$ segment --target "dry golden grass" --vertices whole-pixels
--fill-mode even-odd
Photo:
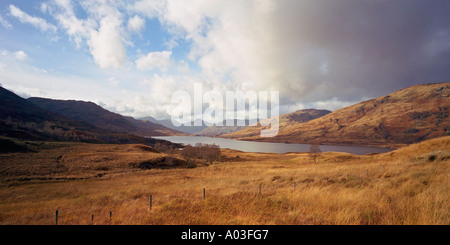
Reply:
[[[68,163],[66,174],[74,173],[78,176],[96,174],[86,166],[96,163],[108,167],[102,177],[59,182],[7,181],[2,177],[3,184],[0,188],[0,224],[55,224],[55,210],[59,210],[59,224],[110,224],[153,225],[172,224],[277,224],[397,224],[450,225],[449,189],[450,137],[445,137],[399,149],[391,153],[360,156],[342,153],[323,153],[317,160],[317,164],[305,153],[273,154],[246,153],[223,149],[221,161],[209,166],[193,168],[138,170],[122,163],[152,158],[161,154],[141,151],[134,146],[105,145],[99,146],[82,144],[60,148],[58,152],[65,152],[61,164]],[[2,155],[2,174],[7,172],[7,157]],[[51,159],[53,148],[36,154],[47,154]],[[202,198],[202,189],[206,188],[206,200]],[[149,195],[153,199],[151,212],[149,206]],[[19,159],[21,153],[16,153],[12,158]],[[106,156],[108,161],[96,161]],[[93,223],[90,215],[94,215]],[[59,175],[65,175],[63,170]]]

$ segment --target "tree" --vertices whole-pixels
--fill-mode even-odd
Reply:
[[[209,145],[210,144],[204,144],[202,148],[202,156],[205,161],[210,164],[212,164],[220,155],[220,149],[218,145],[213,144]]]
[[[311,144],[309,152],[309,155],[312,159],[313,157],[314,163],[316,163],[316,158],[318,158],[321,154],[322,152],[320,148],[319,143],[315,142],[316,143]]]
[[[196,149],[197,153],[197,158],[200,159],[204,160],[206,164],[212,164],[220,155],[220,149],[218,145],[214,144],[205,144],[197,143],[194,148]]]
[[[190,145],[188,145],[184,147],[181,154],[186,161],[189,167],[191,166],[194,160],[198,155],[198,152],[196,148]]]

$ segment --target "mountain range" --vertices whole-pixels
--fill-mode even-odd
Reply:
[[[151,117],[136,119],[111,112],[91,102],[68,100],[57,100],[42,98],[34,98],[25,99],[4,88],[0,87],[0,136],[31,140],[79,141],[88,142],[131,143],[143,143],[153,140],[145,137],[150,136],[195,135],[210,136],[255,141],[294,143],[311,143],[349,145],[395,146],[413,143],[450,134],[450,82],[417,85],[396,91],[390,94],[358,103],[335,111],[308,109],[296,111],[279,117],[280,126],[278,135],[274,137],[260,137],[261,130],[266,128],[259,125],[253,126],[214,126],[210,127],[202,126],[185,126],[177,127],[173,126],[170,120],[157,120]]]
[[[263,128],[257,121],[256,126],[249,126],[249,120],[242,120],[245,126],[238,126],[237,120],[234,120],[234,126],[215,126],[215,125],[205,128],[200,131],[195,133],[195,135],[204,136],[218,136],[230,134],[234,132],[240,131],[244,134],[253,134],[257,132],[260,132]],[[325,115],[332,112],[327,110],[306,109],[304,110],[299,110],[288,114],[280,115],[279,120],[280,125],[286,125],[293,122],[301,123],[309,121]],[[222,125],[226,125],[226,121],[224,121]]]
[[[201,126],[194,126],[194,122],[190,122],[192,126],[186,126],[182,125],[178,126],[174,126],[171,120],[172,119],[165,119],[159,120],[154,118],[150,116],[142,118],[138,119],[142,121],[147,121],[162,125],[165,127],[178,131],[192,135],[194,135],[199,132],[206,128],[208,128],[200,119],[199,121],[201,122]]]
[[[80,121],[84,121],[100,128],[122,133],[129,133],[141,136],[157,136],[180,135],[187,135],[187,134],[165,127],[165,126],[148,121],[134,119],[133,117],[128,117],[108,111],[97,105],[91,102],[68,100],[57,100],[42,98],[38,98],[32,97],[27,100],[46,110]]]
[[[304,123],[331,113],[332,112],[328,110],[306,109],[301,109],[303,110],[298,110],[294,112],[282,115],[279,116],[279,127],[284,128],[290,125],[300,123]],[[269,128],[268,127],[264,127],[257,123],[257,124],[245,127],[241,127],[241,129],[222,134],[220,134],[220,137],[232,138],[236,134],[243,138],[246,137],[251,137],[256,136],[260,134],[261,130]],[[266,119],[267,121],[272,119]]]
[[[226,121],[225,119],[222,123],[223,126],[219,126],[213,125],[205,128],[195,133],[195,135],[200,136],[206,136],[213,137],[238,131],[246,127],[247,126],[237,126],[240,125],[249,125],[249,120],[239,120],[235,119],[233,123],[234,126],[226,126]]]
[[[438,83],[417,85],[396,91],[390,94],[358,103],[335,111],[306,122],[292,120],[295,116],[288,118],[282,116],[286,121],[280,120],[280,128],[277,136],[269,138],[260,137],[261,127],[247,127],[242,130],[219,136],[226,138],[257,141],[293,143],[310,143],[317,142],[323,144],[334,144],[391,146],[414,143],[433,138],[450,135],[450,121],[449,117],[450,103],[450,82]]]
[[[26,140],[57,141],[73,141],[99,143],[129,143],[154,144],[159,140],[143,137],[144,136],[182,134],[182,133],[168,129],[160,125],[152,124],[126,117],[107,111],[93,103],[88,102],[70,101],[60,101],[47,99],[35,98],[25,99],[0,86],[0,136]]]

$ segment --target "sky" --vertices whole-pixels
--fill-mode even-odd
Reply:
[[[335,110],[365,100],[385,95],[400,89],[417,84],[448,81],[450,74],[450,0],[336,0],[332,1],[324,0],[135,0],[114,1],[110,0],[46,0],[40,1],[0,0],[0,85],[24,97],[40,97],[92,101],[111,111],[138,118],[152,116],[158,119],[167,119],[174,106],[170,99],[176,90],[185,90],[193,94],[194,84],[201,83],[204,91],[279,91],[281,114],[308,108]]]

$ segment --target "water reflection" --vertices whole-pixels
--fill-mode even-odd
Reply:
[[[309,152],[310,144],[294,144],[276,143],[260,142],[242,141],[230,139],[216,138],[196,136],[166,136],[164,137],[152,137],[155,138],[162,139],[177,143],[195,145],[196,143],[209,144],[214,144],[219,145],[220,148],[225,148],[238,150],[246,152],[276,153],[299,152]],[[345,152],[360,155],[371,153],[383,153],[393,150],[388,148],[387,148],[356,146],[348,146],[326,145],[320,145],[321,152],[328,152],[332,151],[337,152]]]

